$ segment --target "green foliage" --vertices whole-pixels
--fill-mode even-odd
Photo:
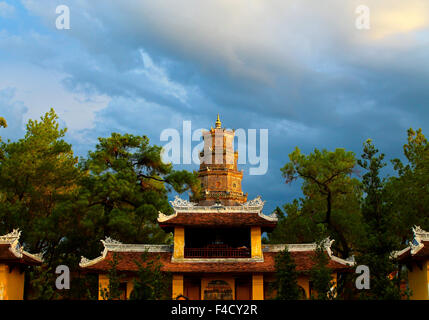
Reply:
[[[7,124],[6,120],[2,117],[0,117],[0,127],[7,128]],[[3,156],[3,151],[4,150],[0,149],[0,159],[2,159],[4,155]],[[0,138],[0,144],[2,141],[1,136]]]
[[[295,180],[302,179],[302,189],[304,197],[284,206],[285,214],[281,215],[277,229],[270,237],[271,242],[278,242],[286,240],[294,240],[300,242],[316,241],[316,239],[329,236],[336,241],[333,247],[341,257],[348,257],[351,253],[352,244],[356,242],[362,234],[359,227],[361,218],[359,207],[359,201],[361,193],[359,180],[351,177],[356,163],[354,154],[343,149],[337,149],[333,152],[325,150],[320,151],[316,149],[306,157],[297,147],[289,156],[290,161],[281,170],[287,184]],[[295,239],[284,238],[294,234]]]
[[[5,119],[2,117],[0,117],[0,127],[2,127],[6,128],[7,127],[7,123]]]
[[[108,287],[100,287],[100,294],[103,300],[119,300],[121,296],[121,291],[120,289],[121,281],[125,276],[121,274],[118,274],[117,267],[119,262],[118,257],[114,252],[112,261],[109,261],[110,268],[108,272],[108,281],[109,279]]]
[[[43,270],[33,272],[34,279],[30,279],[30,283],[38,286],[33,292],[36,298],[40,295],[43,299],[53,298],[52,282],[47,280],[38,282],[37,279],[50,278],[47,274],[60,264],[66,264],[73,267],[73,255],[68,255],[64,248],[68,244],[68,235],[76,230],[76,207],[75,203],[78,193],[81,173],[77,166],[78,159],[74,157],[71,145],[64,141],[65,129],[60,129],[55,112],[51,110],[38,121],[30,120],[27,125],[27,131],[24,138],[14,142],[2,143],[1,148],[3,156],[0,162],[0,233],[4,234],[15,228],[21,229],[22,233],[21,241],[25,249],[31,252],[42,252],[46,264]]]
[[[405,164],[399,159],[391,160],[398,173],[398,177],[391,177],[386,184],[386,192],[388,197],[396,211],[399,219],[398,228],[392,231],[396,232],[404,241],[411,239],[411,228],[416,225],[420,226],[424,229],[429,229],[429,216],[426,211],[429,205],[429,145],[427,140],[420,129],[416,131],[409,129],[407,143],[403,147],[404,155],[407,160]]]
[[[357,263],[368,266],[370,270],[370,289],[361,292],[361,298],[380,299],[401,299],[401,294],[399,288],[399,279],[391,276],[397,271],[397,266],[392,254],[396,250],[401,249],[401,239],[393,231],[398,222],[394,211],[386,196],[385,187],[385,179],[380,177],[380,171],[386,164],[384,161],[384,154],[380,154],[373,144],[371,140],[367,140],[364,144],[362,158],[358,163],[366,172],[363,176],[362,182],[364,191],[366,195],[362,202],[362,213],[364,221],[365,233],[365,238],[360,244],[360,253],[357,257]]]
[[[138,267],[137,277],[134,281],[134,287],[129,299],[133,300],[163,300],[171,298],[169,290],[171,283],[171,275],[161,272],[162,266],[159,255],[156,259],[149,258],[147,253],[143,253],[140,261],[135,261]]]
[[[312,287],[316,294],[312,294],[312,299],[325,300],[330,300],[335,299],[336,295],[336,287],[332,277],[332,270],[328,266],[329,258],[324,249],[323,242],[319,242],[315,252],[314,261],[315,263],[310,272],[310,280],[312,284]]]
[[[179,192],[189,190],[198,195],[200,185],[195,172],[177,171],[173,170],[172,165],[163,163],[161,157],[161,147],[150,145],[148,137],[114,133],[108,138],[101,138],[94,151],[89,152],[87,159],[78,160],[73,153],[72,146],[64,140],[67,130],[59,126],[58,117],[52,109],[39,120],[29,120],[24,138],[11,142],[1,142],[0,147],[0,234],[5,234],[18,227],[22,232],[21,241],[26,251],[43,253],[44,263],[43,268],[35,268],[29,275],[27,282],[31,298],[50,299],[60,298],[64,299],[89,298],[89,293],[76,290],[67,290],[57,291],[54,287],[56,266],[63,264],[68,266],[72,273],[72,284],[78,284],[77,288],[92,281],[86,276],[79,274],[79,263],[81,256],[94,257],[98,256],[101,248],[100,240],[108,236],[129,243],[165,243],[172,239],[157,226],[156,219],[159,211],[169,214],[172,210],[168,202],[168,192],[172,190]],[[0,118],[0,126],[5,125]]]
[[[185,171],[174,171],[171,164],[163,163],[161,157],[161,147],[150,145],[147,137],[113,133],[110,138],[99,138],[99,142],[94,152],[90,152],[88,159],[81,161],[81,169],[88,173],[82,181],[81,200],[87,207],[87,216],[83,223],[98,239],[109,236],[127,243],[165,243],[169,237],[157,226],[156,219],[159,211],[169,214],[172,210],[168,202],[168,191],[174,190],[180,192],[190,189],[197,190],[195,186],[199,184],[196,174]]]
[[[318,216],[316,222],[314,215],[305,213],[302,208],[304,205],[305,199],[294,199],[292,203],[288,203],[283,206],[283,210],[277,206],[275,212],[278,218],[278,222],[277,226],[272,233],[268,234],[268,242],[280,244],[287,243],[306,243],[313,242],[316,236],[326,232],[325,231],[322,224],[316,223],[320,219]]]
[[[282,300],[297,300],[302,298],[301,293],[300,287],[298,285],[298,274],[296,270],[296,266],[294,261],[290,253],[286,247],[285,249],[276,256],[275,261],[276,274],[277,288],[277,299]]]
[[[27,294],[26,299],[47,300],[51,300],[59,297],[57,293],[56,295],[55,288],[55,271],[52,267],[41,266],[28,270],[26,276],[29,283],[31,283],[31,290],[29,294]]]

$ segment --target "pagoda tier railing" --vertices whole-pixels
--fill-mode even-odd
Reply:
[[[185,258],[250,258],[251,254],[250,249],[246,248],[235,248],[213,247],[208,247],[204,248],[184,248],[184,254]]]

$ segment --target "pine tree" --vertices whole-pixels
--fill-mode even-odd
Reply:
[[[315,264],[310,272],[310,280],[313,286],[313,290],[317,293],[311,297],[312,299],[325,300],[330,300],[335,298],[336,291],[332,277],[332,269],[328,268],[329,258],[326,253],[324,249],[323,242],[320,242],[316,249],[314,258]]]
[[[364,144],[362,159],[357,162],[366,172],[363,176],[363,188],[366,195],[362,202],[362,211],[366,235],[360,246],[360,250],[361,254],[357,257],[358,264],[367,265],[370,271],[370,289],[360,293],[361,298],[372,299],[401,299],[401,293],[399,287],[399,279],[393,276],[397,270],[397,266],[393,258],[392,253],[396,250],[400,249],[401,242],[399,237],[392,232],[395,226],[395,218],[394,211],[386,198],[385,189],[385,179],[380,178],[380,171],[386,164],[383,160],[385,154],[380,154],[373,144],[371,140],[367,140]]]
[[[117,268],[119,261],[118,262],[118,257],[116,253],[115,254],[114,252],[112,261],[109,261],[110,267],[108,274],[109,283],[107,288],[100,287],[100,294],[103,300],[116,300],[120,299],[121,293],[120,288],[121,280],[123,277],[123,275],[118,274]]]
[[[135,261],[138,267],[137,277],[134,281],[134,287],[129,299],[133,300],[157,300],[168,299],[170,298],[169,289],[169,285],[171,282],[169,274],[164,274],[161,270],[162,265],[160,261],[160,257],[151,258],[147,253],[143,253],[141,257],[141,261]]]
[[[298,285],[298,274],[295,263],[290,253],[286,247],[285,249],[276,256],[275,263],[276,270],[277,288],[277,300],[297,300],[303,298],[301,292],[300,288]]]

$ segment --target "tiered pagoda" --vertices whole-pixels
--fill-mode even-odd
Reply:
[[[273,294],[267,284],[275,281],[275,256],[287,246],[301,274],[299,284],[307,297],[312,293],[308,272],[314,264],[315,244],[261,245],[262,233],[272,231],[276,226],[278,218],[274,215],[266,215],[262,212],[264,204],[260,197],[247,201],[247,194],[243,194],[241,184],[244,173],[237,168],[238,153],[233,149],[234,130],[223,129],[218,115],[215,127],[203,133],[204,149],[200,154],[199,180],[201,180],[202,194],[198,199],[184,200],[178,197],[170,201],[175,213],[169,216],[159,213],[158,222],[160,227],[167,232],[172,232],[174,236],[174,245],[123,244],[109,238],[103,241],[104,249],[101,256],[93,260],[83,258],[79,266],[88,272],[98,273],[100,288],[106,288],[108,284],[107,272],[111,267],[111,262],[115,253],[118,261],[117,270],[125,275],[122,286],[123,298],[128,298],[133,288],[133,278],[138,268],[135,261],[141,259],[142,252],[148,252],[149,256],[160,256],[162,265],[162,271],[172,273],[172,298],[185,297],[192,300],[262,300],[268,298]],[[326,242],[326,251],[330,258],[328,266],[333,270],[334,280],[337,274],[347,269],[352,263],[332,255],[330,248],[331,242]]]

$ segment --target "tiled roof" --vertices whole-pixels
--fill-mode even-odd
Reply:
[[[202,213],[194,212],[178,212],[177,215],[165,221],[158,223],[163,228],[167,228],[175,226],[194,226],[217,227],[242,227],[259,226],[270,229],[275,227],[278,221],[267,220],[256,212],[234,212],[230,213],[226,212],[206,212]]]
[[[24,251],[17,252],[13,250],[10,244],[0,244],[0,262],[3,263],[16,263],[30,265],[40,265],[42,261],[38,258]]]
[[[414,261],[425,260],[429,258],[429,233],[418,226],[413,227],[414,238],[409,246],[400,251],[395,252],[395,257],[402,263],[408,263]]]
[[[399,261],[404,263],[409,261],[416,260],[424,260],[429,258],[429,241],[421,241],[418,247],[414,248],[409,247],[403,250],[399,253],[397,257]]]
[[[162,265],[162,271],[176,273],[222,273],[226,272],[233,273],[259,272],[264,273],[271,273],[275,272],[275,256],[279,253],[273,252],[263,252],[264,262],[243,262],[239,261],[229,262],[171,262],[172,252],[166,252],[154,253],[152,252],[148,254],[148,259],[156,259],[156,255],[160,257],[160,262]],[[113,252],[109,251],[104,259],[101,259],[94,264],[83,268],[84,270],[101,273],[111,269],[111,261],[113,261],[113,255],[116,254],[118,262],[117,270],[123,272],[134,272],[138,270],[135,260],[141,261],[142,253],[138,252]],[[299,272],[305,272],[310,270],[314,265],[314,251],[299,251],[291,253]],[[335,271],[345,270],[349,269],[349,267],[331,259],[327,266]]]

